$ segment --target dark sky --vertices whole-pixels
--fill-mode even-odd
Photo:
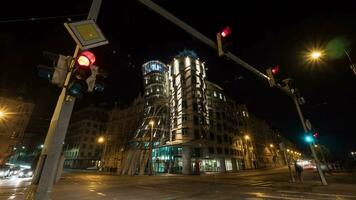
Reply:
[[[356,108],[356,77],[349,68],[349,62],[345,56],[335,58],[330,56],[325,59],[323,63],[316,65],[305,62],[303,52],[312,47],[326,48],[334,39],[345,41],[345,49],[350,50],[351,57],[356,60],[356,28],[355,24],[356,16],[354,1],[282,1],[248,1],[249,3],[238,1],[190,1],[156,0],[154,1],[212,39],[221,27],[228,25],[232,28],[234,43],[230,50],[242,59],[263,72],[269,67],[278,64],[281,68],[281,78],[292,77],[307,102],[302,108],[306,116],[319,132],[321,142],[331,149],[334,155],[342,156],[347,154],[351,149],[355,150],[356,130],[354,125]],[[223,58],[217,58],[216,52],[169,22],[135,1],[112,1],[104,0],[98,20],[98,24],[111,44],[93,49],[97,56],[98,65],[110,73],[107,81],[108,85],[103,94],[89,94],[77,101],[76,108],[92,103],[107,102],[110,106],[114,102],[121,104],[128,103],[142,91],[142,84],[140,66],[149,59],[158,59],[168,63],[177,52],[186,48],[194,50],[206,64],[208,68],[208,80],[215,82],[224,88],[227,94],[237,102],[246,104],[252,113],[268,122],[298,144],[302,148],[307,148],[302,140],[303,131],[292,101],[280,91],[269,87],[268,83],[236,64]],[[55,5],[51,2],[43,3],[11,1],[8,5],[2,6],[0,14],[0,67],[0,87],[10,89],[11,95],[23,91],[25,97],[37,104],[32,118],[50,118],[60,90],[37,77],[36,67],[44,50],[69,55],[73,53],[75,44],[63,26],[68,17],[74,20],[84,19],[89,10],[91,1],[87,0],[61,1],[61,5]],[[17,20],[33,18],[36,20]]]

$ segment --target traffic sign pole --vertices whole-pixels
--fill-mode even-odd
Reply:
[[[69,71],[65,81],[64,86],[58,99],[55,110],[52,117],[50,125],[45,141],[44,147],[37,165],[31,187],[28,191],[25,197],[28,200],[49,200],[49,194],[53,187],[56,177],[60,176],[60,172],[58,172],[58,166],[62,150],[65,137],[67,131],[75,101],[75,98],[66,95],[66,91],[70,80],[72,69],[74,65],[74,60],[72,60]],[[101,3],[101,0],[93,0],[90,11],[88,15],[88,19],[92,19],[96,20],[98,15]],[[73,57],[74,58],[77,56],[80,48],[77,44]]]

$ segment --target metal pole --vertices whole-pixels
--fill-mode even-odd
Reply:
[[[150,140],[149,156],[149,162],[150,160],[149,165],[149,175],[152,175],[153,173],[152,164],[153,166],[152,157],[153,141],[153,124],[151,124],[151,127]]]
[[[216,43],[183,21],[176,17],[172,14],[166,10],[150,0],[137,0],[141,3],[151,9],[158,14],[170,21],[190,34],[197,39],[214,49],[218,49]],[[268,76],[267,76],[239,58],[230,52],[228,50],[225,54],[225,56],[236,62],[238,64],[257,75],[262,78],[268,80]]]
[[[309,146],[311,150],[313,157],[315,161],[316,165],[321,181],[323,185],[327,185],[327,182],[322,171],[319,161],[317,157],[314,149],[314,145],[311,143],[309,143]],[[300,119],[302,123],[303,127],[305,133],[308,132],[303,115],[300,108],[299,104],[295,95],[291,95],[294,102],[296,106]]]
[[[287,164],[291,179],[291,182],[295,182],[295,178],[294,178],[292,170],[290,165],[289,160],[286,153],[286,152],[285,148],[283,151],[286,164]]]
[[[69,83],[74,65],[74,60],[72,60],[69,69],[63,88],[57,102],[51,121],[40,158],[37,165],[33,181],[31,187],[25,196],[26,199],[45,200],[49,200],[49,193],[51,192],[55,180],[59,162],[60,157],[65,137],[68,127],[75,101],[75,98],[66,95],[66,90]],[[91,8],[87,19],[92,19],[96,20],[97,18],[101,3],[101,0],[93,0]],[[77,56],[80,49],[78,45],[77,45],[74,52],[73,57],[74,59]]]

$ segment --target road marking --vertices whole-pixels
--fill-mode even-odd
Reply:
[[[89,190],[89,191],[94,192],[96,190],[90,189]]]
[[[102,196],[106,196],[106,194],[99,192],[97,194]]]
[[[290,193],[307,194],[312,195],[327,196],[334,195],[338,197],[343,197],[356,198],[356,196],[352,195],[348,195],[336,194],[318,193],[309,192],[305,192],[291,191],[280,190],[276,192]]]
[[[17,196],[13,195],[9,197],[8,200],[15,199],[16,197]]]

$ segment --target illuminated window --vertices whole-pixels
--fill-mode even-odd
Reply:
[[[217,97],[217,94],[215,90],[214,93],[214,97]]]
[[[185,65],[186,67],[191,65],[191,61],[189,57],[186,57],[185,60]]]
[[[219,95],[219,96],[221,100],[223,99],[222,96],[221,92]]]

